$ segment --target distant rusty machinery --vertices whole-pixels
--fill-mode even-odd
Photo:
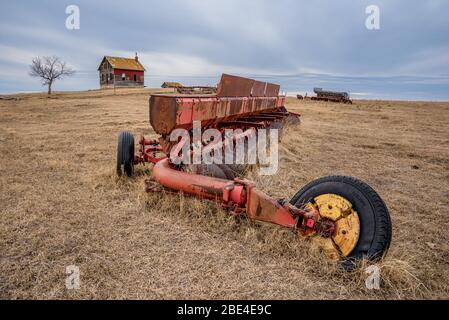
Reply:
[[[217,89],[216,87],[208,86],[182,86],[176,88],[177,92],[181,94],[215,94]]]
[[[322,88],[314,88],[314,92],[316,95],[315,97],[311,97],[311,100],[327,101],[341,103],[352,104],[352,100],[350,98],[348,93],[346,92],[340,92],[323,90]]]
[[[178,82],[165,82],[160,86],[163,88],[173,88],[177,93],[182,94],[192,94],[190,95],[199,94],[215,94],[217,89],[216,87],[210,86],[185,86]]]
[[[135,164],[153,163],[153,180],[147,180],[147,190],[154,190],[154,183],[191,195],[220,202],[222,206],[235,215],[243,215],[251,219],[275,224],[291,229],[300,235],[315,240],[332,259],[342,259],[344,266],[351,267],[361,258],[376,260],[385,255],[391,240],[391,221],[386,205],[375,191],[365,183],[354,178],[343,176],[335,176],[320,178],[306,185],[289,201],[272,198],[256,187],[255,183],[243,178],[235,165],[200,165],[195,168],[185,164],[174,164],[170,154],[173,150],[191,153],[195,145],[186,145],[186,139],[173,142],[168,138],[175,129],[185,129],[189,134],[193,134],[194,121],[199,121],[203,131],[214,127],[223,133],[229,128],[237,129],[231,139],[246,139],[261,129],[281,128],[286,124],[299,118],[299,114],[289,112],[285,107],[285,96],[279,95],[279,85],[223,74],[215,95],[183,95],[177,94],[151,95],[149,105],[150,123],[155,132],[160,135],[158,139],[140,138],[138,142],[138,152],[134,155],[134,141],[129,132],[120,133],[117,154],[117,173],[131,175]],[[218,148],[225,147],[218,144],[213,145]],[[212,143],[203,145],[207,149]]]

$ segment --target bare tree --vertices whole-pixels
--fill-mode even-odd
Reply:
[[[30,71],[29,76],[41,78],[42,84],[48,86],[48,95],[51,95],[52,85],[57,79],[61,79],[67,76],[73,75],[75,72],[72,68],[68,67],[66,63],[56,56],[46,56],[42,57],[37,57],[32,60],[32,64],[30,66]]]

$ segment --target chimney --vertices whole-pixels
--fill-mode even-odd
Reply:
[[[136,51],[135,56],[135,61],[138,61],[138,56]]]

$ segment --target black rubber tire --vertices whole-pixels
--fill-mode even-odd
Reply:
[[[134,149],[135,147],[134,142],[134,138],[133,133],[126,131],[120,133],[118,137],[117,152],[117,164],[116,168],[118,177],[122,175],[124,171],[128,177],[132,176],[134,169]]]
[[[315,197],[324,194],[331,193],[339,195],[345,198],[352,203],[353,207],[358,212],[360,223],[360,231],[359,240],[356,246],[349,256],[343,259],[343,267],[350,268],[359,259],[366,258],[371,261],[375,261],[385,255],[388,250],[391,241],[392,233],[392,228],[390,216],[387,207],[376,191],[364,182],[354,178],[345,176],[328,176],[313,181],[305,186],[291,199],[290,203],[298,207],[310,201]]]

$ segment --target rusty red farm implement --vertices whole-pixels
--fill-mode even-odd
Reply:
[[[287,124],[299,122],[299,115],[288,111],[285,107],[285,96],[279,95],[279,85],[223,74],[215,94],[209,95],[158,94],[150,96],[149,107],[150,124],[160,138],[154,139],[141,138],[138,142],[138,153],[134,152],[135,145],[133,135],[129,132],[123,132],[119,135],[117,155],[117,173],[132,175],[135,165],[149,163],[154,165],[152,169],[153,180],[167,188],[203,198],[219,201],[223,207],[236,215],[244,215],[251,219],[272,223],[291,229],[302,236],[310,237],[319,242],[329,256],[336,259],[342,258],[346,266],[361,258],[378,259],[387,252],[391,239],[391,224],[387,207],[377,193],[365,183],[354,178],[343,176],[331,176],[318,179],[306,185],[289,201],[281,199],[274,199],[262,191],[252,182],[241,177],[246,166],[240,164],[204,163],[194,164],[173,161],[175,158],[193,154],[199,143],[202,148],[225,149],[228,144],[211,139],[195,138],[195,122],[201,125],[201,132],[205,132],[209,129],[216,129],[228,141],[235,142],[247,139],[257,134],[261,130],[269,131],[274,129],[280,131]],[[173,132],[181,129],[188,133],[173,140]],[[231,128],[232,135],[226,135]]]

